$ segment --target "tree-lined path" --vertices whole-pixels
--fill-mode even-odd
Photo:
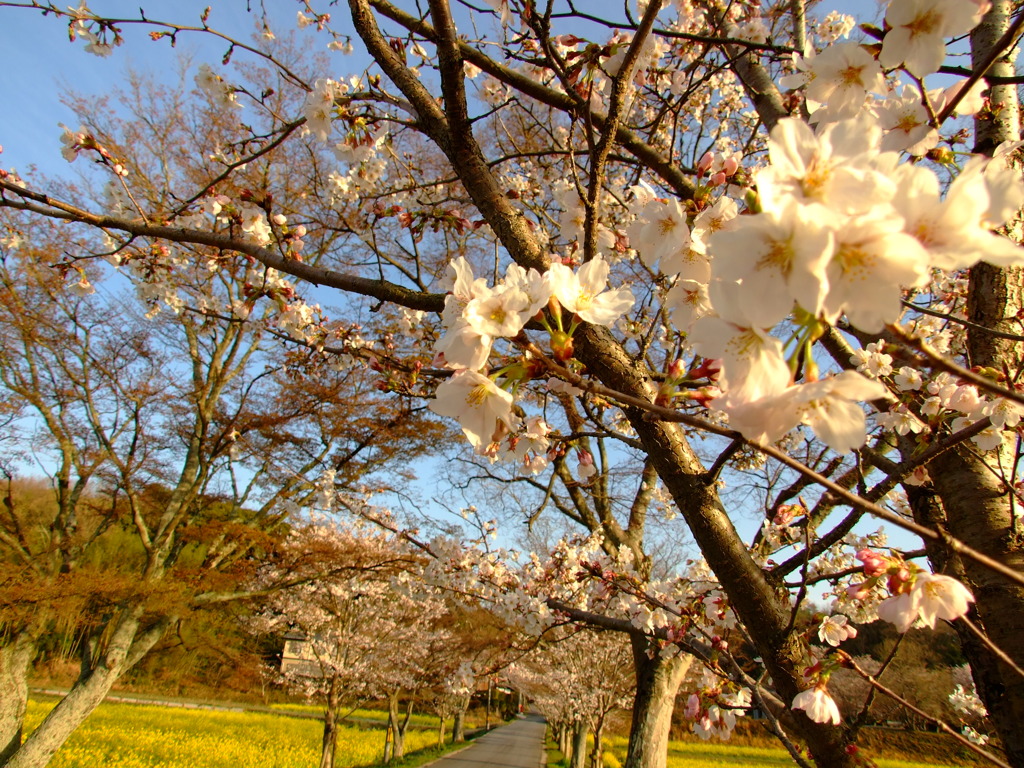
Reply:
[[[502,766],[506,768],[538,768],[543,762],[543,751],[546,726],[544,719],[539,714],[528,714],[479,738],[469,747],[440,759],[432,764],[432,768],[470,768],[476,766]]]

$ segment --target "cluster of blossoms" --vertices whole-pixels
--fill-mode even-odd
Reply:
[[[752,697],[750,690],[724,681],[709,670],[705,670],[697,690],[688,696],[683,716],[692,722],[691,727],[694,733],[705,741],[713,737],[723,740],[729,740],[736,723],[736,718],[745,714],[751,703]]]
[[[77,131],[73,131],[63,124],[59,124],[63,131],[60,140],[62,145],[61,154],[67,162],[74,162],[83,151],[91,151],[96,153],[97,161],[112,170],[117,177],[127,176],[128,172],[123,163],[113,157],[108,149],[103,146],[86,126],[80,126]]]
[[[861,446],[866,436],[865,418],[857,401],[884,399],[888,391],[879,383],[851,370],[817,380],[809,346],[822,330],[820,321],[835,322],[843,313],[855,327],[871,332],[900,319],[902,287],[923,287],[932,268],[953,269],[969,267],[981,259],[1003,265],[1022,262],[1022,249],[990,229],[1009,220],[1024,200],[1024,184],[1002,159],[973,158],[942,199],[938,177],[923,166],[899,165],[897,153],[880,151],[881,128],[868,116],[823,125],[817,134],[795,118],[781,121],[769,138],[770,165],[756,173],[758,214],[733,218],[708,239],[711,277],[707,290],[714,313],[696,321],[690,337],[698,352],[722,360],[722,396],[714,404],[728,414],[732,425],[754,441],[776,441],[801,422],[809,425],[822,440],[839,453]],[[789,361],[783,343],[769,331],[794,313],[799,326]],[[806,382],[794,384],[792,363],[800,353],[808,356]]]
[[[862,620],[868,621],[880,618],[891,623],[902,633],[917,625],[934,629],[938,621],[952,621],[966,614],[975,599],[968,589],[956,579],[940,574],[929,573],[897,556],[888,556],[869,548],[863,548],[854,555],[862,564],[864,580],[851,584],[845,591],[846,600],[836,601],[843,613],[855,613],[849,609],[850,604],[864,603],[869,607]],[[795,697],[791,707],[803,709],[809,718],[817,722],[840,722],[839,708],[826,689],[831,670],[844,663],[841,652],[839,656],[820,659],[808,669],[806,675],[813,685]],[[858,634],[847,615],[837,614],[823,617],[817,629],[817,636],[820,641],[834,648]]]
[[[880,425],[902,435],[932,432],[942,422],[948,421],[952,431],[956,431],[987,417],[992,423],[971,439],[979,449],[987,451],[999,448],[1003,442],[1004,430],[1014,430],[1018,425],[1024,412],[1019,404],[1006,399],[982,394],[974,383],[965,382],[946,372],[940,372],[926,382],[920,372],[905,365],[894,371],[891,356],[885,353],[882,342],[875,342],[856,352],[851,361],[864,375],[885,381],[897,396],[896,401],[890,405],[889,410],[878,415],[877,420]],[[921,467],[921,472],[908,480],[912,484],[921,484],[927,477],[925,469]],[[995,381],[1005,379],[1001,372],[993,372]],[[928,419],[927,424],[918,414]]]
[[[957,684],[948,698],[951,706],[960,717],[975,719],[987,717],[988,713],[986,708],[973,689],[967,691],[963,685]],[[980,732],[970,724],[964,723],[961,728],[962,734],[973,743],[980,745],[986,744],[990,738],[985,734]]]
[[[885,588],[891,596],[880,603],[877,608],[878,617],[895,625],[900,632],[905,632],[918,621],[924,626],[934,628],[937,620],[951,621],[966,614],[974,599],[969,590],[957,580],[941,574],[931,574],[899,558],[887,558],[873,550],[863,550],[857,553],[857,559],[863,563],[863,570],[866,580],[849,588],[848,592],[853,598],[867,597],[874,588]]]
[[[880,51],[874,52],[854,42],[834,43],[818,54],[794,55],[796,74],[783,78],[780,84],[787,88],[803,88],[813,123],[823,123],[847,119],[866,109],[886,131],[882,151],[906,151],[919,156],[936,145],[939,138],[920,93],[912,86],[900,90],[889,88],[884,73],[902,68],[918,79],[939,71],[946,54],[945,39],[965,34],[976,26],[990,6],[988,0],[924,2],[920,0],[891,0],[885,18],[887,29]],[[983,83],[979,82],[967,93],[961,93],[961,84],[927,93],[933,113],[941,113],[949,102],[956,98],[959,114],[973,114],[982,108]]]
[[[236,89],[225,81],[221,76],[216,74],[206,63],[200,65],[199,71],[195,77],[195,83],[215,104],[237,108],[242,108],[242,104],[238,101]]]
[[[512,389],[543,371],[528,358],[489,375],[485,373],[496,340],[517,338],[531,319],[543,324],[548,330],[553,357],[565,363],[573,358],[572,334],[580,320],[609,327],[633,307],[634,297],[628,288],[606,290],[610,266],[600,255],[575,271],[561,263],[554,263],[545,274],[510,265],[502,282],[492,287],[482,278],[475,277],[469,264],[461,257],[449,265],[449,290],[443,315],[444,335],[436,342],[437,363],[455,371],[439,388],[429,408],[440,415],[457,419],[471,445],[482,455],[523,462],[530,471],[539,471],[546,463],[543,456],[548,447],[549,426],[540,418],[521,418],[515,411]],[[593,457],[581,451],[580,463],[586,476],[593,475]],[[572,324],[567,330],[563,325],[563,309],[572,314]],[[550,309],[553,325],[546,319],[544,308]],[[504,387],[496,382],[501,377]]]
[[[86,0],[82,0],[77,7],[67,6],[68,14],[72,20],[69,25],[69,37],[73,42],[77,37],[86,41],[85,51],[100,57],[106,57],[110,55],[115,47],[121,44],[122,39],[115,28],[107,22],[102,21],[88,8]],[[113,35],[113,42],[108,42],[109,33]]]

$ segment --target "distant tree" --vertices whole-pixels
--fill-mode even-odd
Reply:
[[[537,472],[540,497],[601,538],[564,569],[545,601],[509,574],[506,592],[521,591],[521,621],[532,627],[565,617],[629,634],[638,675],[627,768],[662,768],[678,650],[701,659],[710,671],[693,709],[725,735],[721,698],[749,690],[798,765],[810,764],[788,732],[800,737],[820,766],[854,768],[854,733],[827,690],[831,673],[850,659],[839,646],[848,630],[879,615],[900,629],[953,621],[1011,765],[1024,767],[1024,633],[1024,548],[1019,529],[1022,336],[1020,125],[1014,57],[1022,18],[1015,0],[888,0],[882,25],[866,25],[807,2],[650,2],[594,9],[561,0],[492,0],[486,8],[437,0],[413,7],[382,0],[349,0],[345,27],[310,1],[295,22],[333,50],[357,38],[371,65],[353,78],[337,79],[267,32],[250,44],[201,25],[103,18],[86,8],[44,7],[94,54],[110,54],[128,23],[148,26],[157,45],[171,43],[199,28],[263,69],[198,68],[198,99],[220,118],[174,133],[173,145],[195,173],[166,174],[147,148],[167,135],[156,111],[137,124],[150,142],[116,142],[102,120],[63,132],[65,158],[91,158],[112,183],[110,196],[89,201],[5,171],[0,180],[0,207],[106,234],[151,295],[169,301],[182,243],[191,267],[212,262],[249,272],[250,293],[218,315],[241,319],[257,294],[277,306],[267,324],[324,355],[377,303],[405,327],[375,350],[382,388],[430,397],[435,413],[458,422],[475,454]],[[701,553],[664,578],[651,576],[641,499],[661,488]],[[344,331],[323,319],[312,303],[314,284],[349,296]],[[803,622],[800,604],[824,580],[837,601],[818,627]],[[867,514],[918,537],[908,550],[857,527]],[[93,243],[61,260],[72,290],[86,290],[79,268],[103,251]],[[599,476],[630,465],[643,480],[609,500]],[[736,636],[754,645],[756,668],[727,652]],[[736,521],[756,508],[764,513],[759,533],[744,537]],[[748,470],[759,464],[773,481],[754,496]],[[482,579],[493,581],[494,562],[479,556]],[[35,3],[8,3],[5,14],[40,9]],[[303,299],[282,272],[311,286]],[[600,457],[599,439],[617,447]]]
[[[41,508],[17,501],[7,506],[0,531],[0,570],[3,632],[0,642],[0,725],[6,765],[42,766],[123,674],[139,661],[176,622],[192,611],[245,596],[241,586],[265,560],[272,560],[296,510],[318,497],[317,483],[329,470],[336,492],[348,488],[361,494],[374,476],[385,481],[389,459],[418,454],[437,431],[418,422],[415,408],[383,397],[359,371],[310,367],[256,325],[214,315],[213,305],[244,299],[244,274],[225,270],[212,282],[193,270],[178,270],[176,293],[182,303],[178,312],[148,321],[134,298],[115,293],[65,293],[61,275],[49,266],[55,257],[39,255],[55,233],[38,231],[29,247],[0,253],[0,386],[28,415],[21,423],[41,466],[51,471],[52,502]],[[70,646],[81,661],[81,673],[71,690],[24,743],[20,740],[28,671],[43,637],[56,629],[73,638]],[[58,237],[51,246],[57,254],[64,244]]]

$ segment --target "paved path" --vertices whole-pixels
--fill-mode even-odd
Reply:
[[[546,726],[542,716],[535,714],[527,714],[478,738],[467,748],[439,759],[431,764],[431,768],[474,768],[478,766],[505,768],[540,768],[544,760],[544,741]]]

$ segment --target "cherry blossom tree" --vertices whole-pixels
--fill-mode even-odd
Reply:
[[[554,728],[560,748],[572,765],[581,768],[587,764],[587,735],[593,733],[593,746],[589,763],[590,768],[602,767],[604,729],[612,712],[628,709],[635,681],[628,638],[619,632],[598,632],[585,629],[572,632],[560,638],[553,632],[540,648],[515,664],[509,671],[510,680],[523,692]]]
[[[282,633],[295,629],[304,634],[307,662],[281,671],[288,682],[324,705],[324,724],[320,767],[332,768],[337,744],[337,727],[346,710],[354,708],[362,701],[390,696],[398,685],[409,685],[431,665],[431,654],[440,638],[427,638],[428,633],[439,630],[444,605],[435,598],[426,600],[400,591],[398,580],[408,581],[417,568],[417,558],[406,543],[367,526],[345,527],[320,522],[297,530],[287,542],[309,575],[297,586],[272,593],[257,622],[259,630]],[[395,731],[393,755],[401,758],[404,728],[397,728],[396,718],[388,726]],[[274,584],[283,576],[273,568],[259,575],[261,580]],[[329,575],[324,575],[324,565],[332,564]],[[289,577],[294,579],[295,569],[289,569]]]
[[[59,250],[46,250],[54,235],[45,228],[21,230],[32,237],[32,246],[3,247],[3,334],[0,383],[33,419],[21,424],[43,467],[52,468],[53,514],[40,516],[10,504],[2,527],[3,599],[2,684],[4,756],[7,765],[43,765],[121,677],[180,619],[194,611],[253,596],[244,586],[257,562],[276,559],[276,545],[297,505],[316,496],[326,470],[332,478],[332,491],[363,493],[376,474],[383,484],[386,458],[423,449],[415,437],[378,447],[416,419],[415,411],[396,409],[356,371],[340,372],[311,367],[248,324],[218,322],[195,310],[222,288],[243,290],[243,280],[178,282],[175,289],[185,306],[161,320],[141,317],[148,307],[130,295],[64,292],[64,277],[49,267]],[[23,743],[22,738],[28,675],[43,637],[62,631],[81,658],[81,673],[68,694]],[[267,591],[294,582],[286,574]],[[426,425],[418,431],[424,437],[434,432]]]
[[[503,0],[483,9],[435,0],[413,11],[387,0],[349,0],[345,26],[309,1],[298,11],[297,26],[334,51],[358,42],[373,63],[349,80],[292,66],[267,33],[255,42],[224,41],[265,68],[262,86],[225,65],[197,69],[196,86],[225,113],[226,148],[161,197],[141,196],[153,174],[89,121],[62,136],[67,160],[91,159],[112,184],[107,201],[80,202],[9,170],[0,180],[0,207],[97,229],[156,296],[167,297],[168,244],[187,244],[191,255],[246,265],[254,291],[278,308],[265,322],[328,360],[367,356],[300,293],[315,284],[391,306],[404,328],[371,353],[383,389],[428,397],[437,416],[457,422],[474,454],[520,468],[579,496],[567,517],[593,510],[592,538],[512,566],[492,553],[432,552],[448,569],[471,565],[481,589],[535,631],[561,617],[627,632],[655,658],[693,654],[708,670],[686,705],[697,732],[727,736],[735,712],[755,701],[800,765],[857,766],[856,730],[828,692],[828,678],[843,665],[907,707],[840,648],[860,624],[880,617],[900,629],[949,621],[956,627],[1006,756],[972,746],[995,764],[1024,766],[1024,692],[1018,485],[1021,274],[1019,129],[1013,62],[1021,17],[1010,0],[889,0],[879,27],[835,13],[816,17],[804,2],[721,4],[713,0],[650,1],[602,14],[557,1]],[[635,462],[645,489],[661,488],[701,553],[665,578],[651,574],[642,529],[630,529],[628,508],[601,504],[601,476],[619,462]],[[664,766],[665,709],[642,704],[674,695],[671,670],[653,669],[634,651],[638,675],[629,768]],[[102,18],[85,7],[48,7],[93,54],[112,54],[130,25],[147,25],[157,45],[191,32],[220,35],[212,25]],[[321,157],[334,151],[336,168],[307,178],[252,175],[289,151]],[[754,468],[774,477],[772,498],[741,499],[729,491]],[[801,610],[811,584],[827,585],[834,613],[809,625]],[[857,524],[870,515],[916,540],[905,549]],[[88,257],[63,260],[69,290],[88,291]],[[759,532],[744,537],[736,523],[755,500],[765,512]],[[605,457],[588,449],[584,441],[601,437],[618,446]],[[250,302],[242,299],[222,313],[246,320]],[[947,65],[951,53],[970,49],[970,66]],[[310,259],[306,240],[325,244]]]

